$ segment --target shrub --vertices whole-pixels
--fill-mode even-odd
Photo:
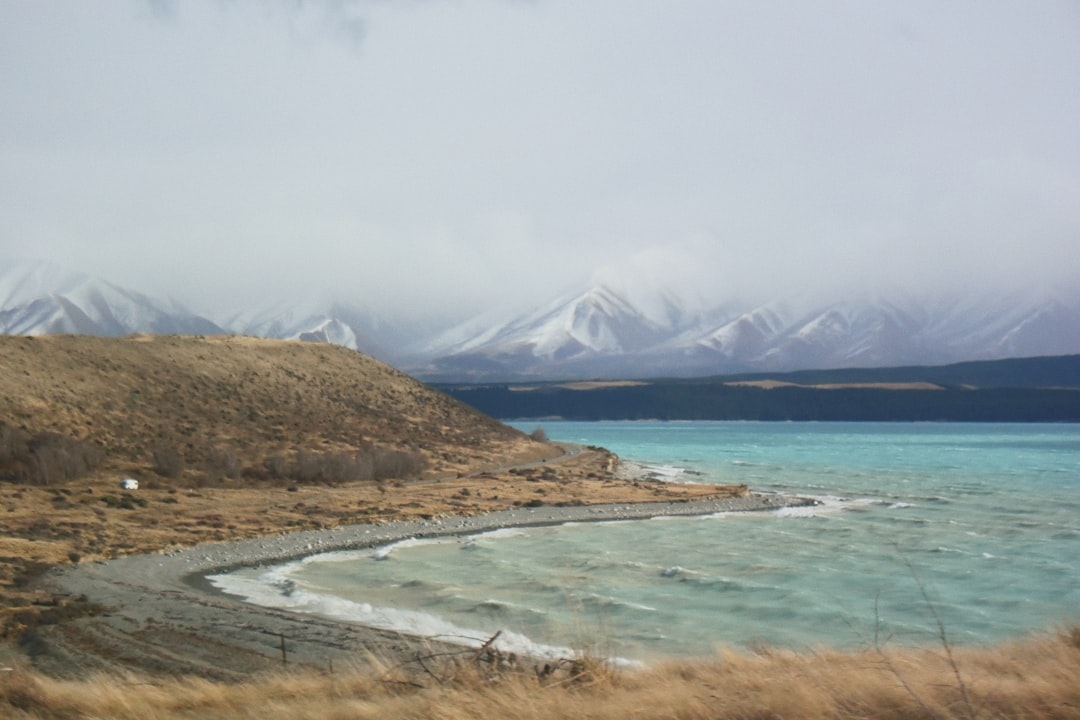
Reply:
[[[160,445],[155,447],[152,453],[153,457],[153,468],[154,472],[163,477],[170,478],[178,478],[183,472],[185,468],[185,463],[183,457],[175,447],[168,445]]]
[[[81,477],[98,465],[104,457],[102,449],[93,442],[45,432],[31,436],[23,430],[0,423],[0,480],[17,483],[46,486],[69,481]]]
[[[405,479],[417,476],[427,468],[427,458],[419,451],[393,449],[370,446],[356,452],[338,452],[316,453],[302,451],[297,454],[291,463],[287,463],[279,456],[272,456],[263,462],[274,478],[286,479],[305,484],[330,484],[361,481],[381,483],[393,479]]]
[[[239,457],[235,449],[229,446],[212,448],[203,464],[206,474],[229,478],[235,478],[240,475],[241,465]]]

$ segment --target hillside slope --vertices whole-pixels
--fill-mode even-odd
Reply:
[[[527,450],[532,443],[525,436],[360,353],[332,345],[226,337],[135,337],[120,339],[74,336],[0,338],[0,428],[4,441],[0,458],[26,457],[36,468],[21,468],[41,485],[69,474],[59,465],[84,463],[100,472],[124,473],[144,481],[163,482],[184,478],[202,483],[240,484],[272,479],[321,481],[346,480],[361,456],[400,461],[400,472],[386,471],[389,477],[418,474],[443,475],[501,461]]]

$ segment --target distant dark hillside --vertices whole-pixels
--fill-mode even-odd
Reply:
[[[713,379],[726,382],[761,380],[769,379],[806,385],[834,384],[899,383],[925,382],[948,387],[1004,388],[1080,388],[1080,355],[1060,356],[965,362],[940,366],[924,367],[917,366],[882,368],[856,368],[829,370],[812,370],[783,373],[761,373],[719,376]]]
[[[695,379],[656,379],[631,383],[557,383],[441,386],[444,391],[488,414],[501,418],[628,419],[807,421],[955,421],[984,422],[1080,422],[1080,355],[955,364],[948,366],[842,370],[724,376]]]

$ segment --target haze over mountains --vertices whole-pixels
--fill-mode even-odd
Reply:
[[[201,315],[172,300],[153,297],[47,263],[20,261],[0,263],[0,333],[17,335],[76,334],[119,336],[135,333],[212,335],[233,334],[327,342],[359,350],[422,378],[442,381],[689,376],[736,372],[934,364],[973,360],[1080,353],[1080,287],[1047,287],[1009,293],[991,290],[920,296],[902,291],[852,294],[841,299],[795,294],[763,302],[711,305],[678,295],[673,290],[628,282],[605,282],[537,304],[534,309],[507,314],[492,311],[449,328],[405,324],[330,298],[280,302],[275,306]]]

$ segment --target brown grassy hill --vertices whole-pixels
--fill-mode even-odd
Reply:
[[[214,541],[222,541],[363,522],[479,513],[534,504],[577,504],[666,500],[744,493],[747,489],[624,481],[613,476],[614,457],[597,449],[542,464],[564,453],[558,446],[540,443],[364,355],[336,346],[241,338],[136,337],[123,339],[65,336],[34,338],[0,336],[0,641],[19,637],[39,622],[62,619],[68,611],[34,590],[34,578],[49,566]],[[120,490],[122,478],[138,479],[137,492]]]
[[[62,336],[41,338],[0,337],[0,475],[18,473],[23,481],[43,485],[63,480],[90,467],[155,483],[247,484],[269,480],[323,482],[373,478],[372,460],[383,461],[382,477],[450,474],[520,453],[530,442],[521,434],[360,353],[331,345],[235,338],[136,337],[123,339]]]

